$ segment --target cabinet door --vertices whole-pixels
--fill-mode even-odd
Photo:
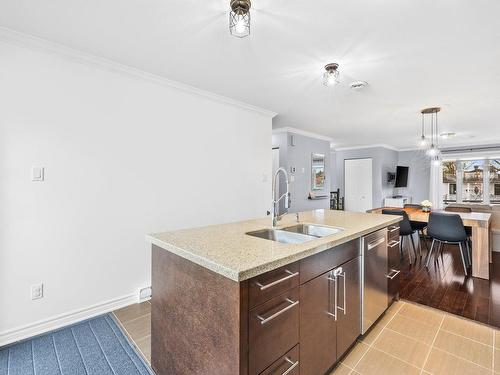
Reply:
[[[360,264],[360,257],[356,257],[333,271],[338,283],[337,316],[337,358],[343,355],[347,350],[356,340],[361,332],[361,311]]]
[[[388,244],[388,270],[387,274],[388,282],[388,303],[391,304],[393,300],[399,298],[400,276],[400,239],[391,239]]]
[[[335,282],[333,277],[333,273],[330,271],[300,286],[300,375],[324,375],[336,360],[336,323],[334,318],[335,304]]]

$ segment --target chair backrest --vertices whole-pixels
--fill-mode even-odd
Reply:
[[[404,210],[384,209],[383,208],[382,213],[382,214],[403,216],[403,220],[399,222],[400,228],[400,235],[409,235],[413,233],[413,232],[408,215]]]
[[[413,208],[422,209],[423,207],[422,205],[418,204],[406,204],[405,203],[404,208]]]
[[[462,242],[467,240],[467,236],[463,222],[460,216],[455,214],[451,214],[431,212],[429,219],[427,232],[431,237],[441,241],[456,242]]]
[[[452,212],[467,213],[471,213],[472,211],[473,210],[469,207],[463,207],[451,206],[447,206],[445,209],[445,211]]]

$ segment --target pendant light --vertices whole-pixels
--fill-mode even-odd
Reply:
[[[231,10],[229,17],[229,27],[231,35],[237,37],[242,38],[246,37],[250,35],[250,14],[251,0],[231,0],[230,4]]]
[[[438,115],[441,109],[440,107],[432,107],[421,110],[422,118],[422,131],[420,140],[419,145],[422,145],[422,148],[427,148],[426,154],[431,158],[434,164],[439,164],[440,162],[439,138]],[[426,116],[430,121],[430,140],[425,135],[425,120]]]

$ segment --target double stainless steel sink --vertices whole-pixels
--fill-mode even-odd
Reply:
[[[306,224],[298,224],[293,226],[287,227],[280,229],[266,229],[245,233],[248,235],[286,244],[298,244],[310,241],[322,237],[324,237],[338,233],[344,230],[343,228]]]

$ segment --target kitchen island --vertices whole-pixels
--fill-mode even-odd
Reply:
[[[147,237],[152,244],[152,351],[151,364],[157,375],[186,374],[284,374],[321,375],[326,373],[349,348],[360,334],[364,322],[367,329],[371,323],[362,318],[362,302],[364,277],[362,260],[363,246],[371,246],[374,253],[386,251],[391,246],[399,252],[395,244],[398,236],[400,217],[327,210],[316,210],[299,214],[300,222],[333,228],[342,228],[337,233],[321,237],[312,237],[306,242],[289,244],[248,235],[271,226],[269,218],[155,234]],[[386,280],[394,270],[386,264],[380,267],[383,256],[374,257]],[[391,301],[378,298],[378,306],[365,306],[365,310],[384,310]],[[370,293],[381,295],[390,289],[379,280]],[[297,224],[294,216],[290,215],[281,220],[280,227],[290,227]],[[362,238],[368,239],[369,243],[363,244]]]

